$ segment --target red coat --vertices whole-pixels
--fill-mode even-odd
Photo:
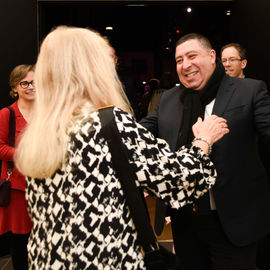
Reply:
[[[8,207],[0,207],[0,235],[8,231],[12,231],[14,233],[29,233],[31,229],[31,223],[26,207],[25,192],[26,181],[24,176],[14,167],[12,170],[11,178],[11,186],[12,190],[11,195],[11,199],[10,203]],[[8,166],[7,162],[13,160],[14,153],[15,151],[14,147],[10,147],[8,144],[9,122],[9,118],[10,114],[8,108],[3,108],[0,112],[0,158],[2,161],[1,176],[2,180],[7,178],[7,174]],[[27,124],[17,105],[17,101],[10,106],[14,109],[15,115],[16,126],[15,139],[15,144],[17,143],[20,135]]]

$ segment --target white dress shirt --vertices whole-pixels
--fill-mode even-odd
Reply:
[[[213,99],[207,106],[206,104],[204,118],[205,119],[211,115],[212,113],[215,101],[215,99]],[[211,211],[212,210],[216,210],[216,207],[214,198],[212,190],[209,190],[210,204]]]

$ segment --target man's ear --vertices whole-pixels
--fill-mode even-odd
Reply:
[[[215,63],[216,59],[216,51],[213,49],[211,49],[210,54],[211,59],[212,57],[212,62]]]
[[[247,59],[243,59],[242,61],[241,59],[241,68],[244,69],[245,69],[245,68],[247,64]]]

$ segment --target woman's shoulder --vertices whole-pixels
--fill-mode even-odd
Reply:
[[[5,118],[7,122],[10,116],[10,111],[8,107],[11,107],[13,110],[15,114],[16,120],[16,122],[20,120],[17,118],[19,118],[23,117],[18,107],[17,102],[17,101],[15,102],[9,106],[5,107],[0,110],[0,118],[1,122],[4,121]]]
[[[69,130],[71,133],[75,133],[84,131],[89,133],[89,131],[100,131],[101,125],[100,117],[99,112],[98,110],[94,111],[90,112],[92,113],[86,113],[77,121],[74,124]],[[130,123],[134,121],[134,117],[130,114],[117,107],[112,107],[112,112],[114,115],[115,120],[117,124],[120,123],[124,124],[126,123]]]
[[[117,122],[124,122],[122,123],[126,122],[135,121],[135,120],[134,116],[127,112],[117,107],[113,107],[113,105],[111,108],[114,115],[114,119],[115,118]]]
[[[125,115],[125,118],[132,119],[134,118],[132,115],[127,112],[126,112],[121,109],[117,107],[114,107],[113,110],[115,116],[118,117],[122,117],[120,116],[124,117]]]
[[[11,107],[14,111],[17,111],[17,107],[16,102],[14,103],[9,106],[5,107],[0,110],[0,116],[3,117],[8,118],[10,113],[9,108],[7,107]]]
[[[9,110],[8,107],[5,107],[1,109],[0,112],[1,117],[6,116],[10,115],[9,114]]]
[[[89,133],[90,130],[94,130],[99,124],[99,119],[97,115],[97,111],[93,111],[88,113],[86,111],[84,114],[80,115],[80,117],[74,120],[71,126],[68,127],[68,133],[71,134],[75,134],[79,133],[81,134],[85,133]]]
[[[4,107],[0,110],[0,112],[5,114],[9,114],[9,108],[7,107],[11,107],[14,111],[17,111],[18,110],[17,101],[15,101],[15,102],[8,106]]]

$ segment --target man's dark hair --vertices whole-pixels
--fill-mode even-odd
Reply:
[[[227,44],[221,48],[220,55],[222,55],[223,50],[229,47],[234,47],[238,52],[241,59],[241,60],[246,59],[247,59],[246,53],[246,49],[241,45],[238,43],[230,43],[228,44]]]
[[[199,33],[191,33],[186,35],[185,35],[179,39],[176,43],[176,47],[189,40],[191,40],[195,39],[199,41],[203,46],[204,47],[211,50],[212,48],[212,46],[209,40],[203,35]]]

